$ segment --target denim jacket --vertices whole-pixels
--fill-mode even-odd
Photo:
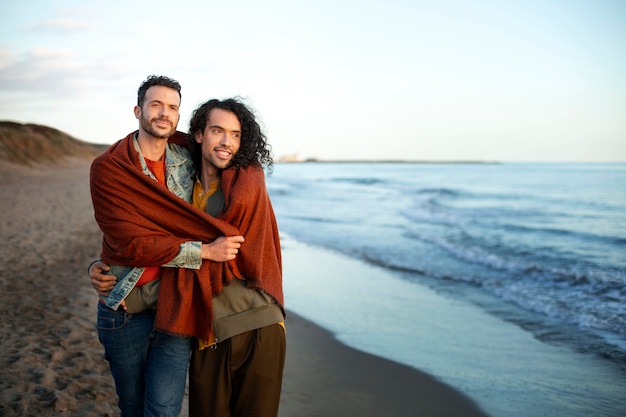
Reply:
[[[188,150],[176,144],[168,144],[165,151],[166,175],[166,183],[169,190],[185,201],[191,201],[195,176],[195,169]],[[107,307],[117,311],[120,304],[132,290],[145,269],[144,267],[135,267],[112,265],[108,273],[117,276],[117,284],[106,297],[101,297]],[[172,261],[162,266],[193,269],[199,269],[202,263],[201,254],[201,242],[188,241],[181,244],[179,253]],[[139,147],[136,133],[133,140],[134,148],[139,152],[142,169],[145,175],[157,180],[148,167]]]

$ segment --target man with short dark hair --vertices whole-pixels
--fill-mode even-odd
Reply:
[[[139,129],[114,144],[92,162],[90,181],[95,217],[103,233],[102,256],[104,261],[112,265],[104,281],[115,285],[101,293],[97,323],[99,339],[103,345],[115,383],[122,417],[137,416],[178,416],[182,405],[192,338],[162,332],[154,329],[156,296],[164,270],[180,268],[200,269],[203,258],[221,262],[234,259],[244,237],[235,235],[205,241],[175,238],[159,232],[151,214],[145,211],[146,202],[167,198],[178,204],[187,204],[193,190],[195,171],[189,152],[186,148],[186,136],[176,130],[180,115],[181,86],[176,80],[162,76],[150,76],[140,86],[134,113],[139,122]],[[147,229],[146,233],[135,233],[138,224]],[[216,232],[216,237],[224,234]]]

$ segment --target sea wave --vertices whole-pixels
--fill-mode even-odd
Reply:
[[[615,170],[612,166],[592,167],[595,178],[590,179],[586,168],[577,166],[493,166],[357,165],[314,165],[288,166],[283,174],[278,168],[268,184],[276,207],[280,228],[301,241],[326,247],[400,273],[407,279],[427,280],[434,285],[441,282],[444,287],[474,288],[481,293],[532,314],[547,326],[553,322],[611,335],[626,343],[626,260],[623,248],[626,241],[626,193],[619,186],[626,178],[626,169]]]

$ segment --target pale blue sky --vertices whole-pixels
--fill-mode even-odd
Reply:
[[[304,157],[335,159],[497,160],[502,161],[626,161],[626,0],[607,0],[351,1],[334,0],[302,1],[176,1],[1,0],[0,7],[0,120],[46,124],[89,142],[112,143],[138,127],[132,111],[138,86],[150,74],[162,74],[178,79],[184,88],[179,130],[187,131],[190,112],[208,98],[241,95],[256,109],[261,118],[276,157],[298,153]]]

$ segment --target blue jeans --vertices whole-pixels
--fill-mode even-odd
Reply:
[[[98,302],[97,326],[99,338],[105,350],[105,358],[109,363],[115,383],[122,417],[178,417],[181,411],[192,344],[192,339],[171,336],[154,330],[155,310],[149,310],[132,315],[121,311],[115,311]]]

